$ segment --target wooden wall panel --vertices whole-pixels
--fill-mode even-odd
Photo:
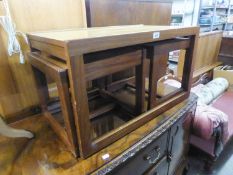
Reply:
[[[35,1],[27,0],[8,0],[13,19],[16,25],[18,31],[24,32],[28,32],[44,30],[61,29],[68,28],[81,27],[85,27],[86,25],[85,5],[83,0],[39,0]],[[31,67],[26,60],[26,64],[19,64],[19,55],[9,56],[7,54],[7,41],[6,34],[0,26],[0,43],[4,43],[0,45],[0,114],[4,115],[5,117],[12,116],[12,114],[18,113],[30,107],[38,104],[37,93]],[[28,51],[28,47],[25,42],[21,39],[22,47],[25,53]],[[0,5],[0,15],[3,13],[1,3]]]
[[[5,109],[4,104],[7,104],[7,97],[11,95],[11,94],[15,94],[16,90],[14,86],[12,73],[10,67],[8,63],[7,56],[6,48],[4,44],[2,36],[0,34],[0,44],[1,42],[0,50],[0,103],[0,114],[4,114]],[[2,32],[1,30],[0,28],[0,32]]]
[[[116,25],[135,25],[139,24],[152,25],[170,25],[171,17],[172,4],[172,0],[86,0],[86,6],[87,22],[89,27],[111,26]],[[115,74],[111,77],[113,81],[128,77],[134,75],[134,70],[127,70],[122,72]],[[147,67],[149,67],[149,62],[147,59]],[[149,68],[146,69],[149,70]]]
[[[197,52],[196,57],[194,60],[194,77],[197,77],[202,74],[209,71],[221,63],[218,62],[218,56],[220,49],[222,38],[223,33],[219,31],[215,31],[217,32],[212,32],[200,34],[197,44]],[[178,76],[181,77],[182,75],[182,65],[184,61],[184,55],[186,54],[181,54],[179,59],[178,70]]]
[[[9,103],[11,95],[16,93],[16,89],[13,82],[14,79],[13,78],[12,72],[8,63],[7,48],[6,50],[7,45],[6,39],[6,35],[1,35],[1,34],[5,34],[2,28],[0,27],[0,44],[1,42],[0,49],[0,90],[0,114],[5,114],[5,113],[11,106],[8,107],[5,107],[11,104],[12,104],[15,106],[16,109],[17,105],[13,104],[14,102],[13,100],[11,103]],[[2,14],[3,16],[5,12],[3,8],[3,3],[4,2],[0,1],[0,17]],[[7,109],[5,108],[9,108]]]
[[[87,22],[83,15],[85,11],[84,4],[82,0],[38,0],[34,1],[30,0],[9,0],[11,10],[13,18],[19,30],[28,32],[33,31],[46,30],[67,28],[82,27]]]
[[[155,1],[135,0],[86,0],[87,12],[88,26],[100,26],[123,25],[141,24],[154,25],[170,25],[172,4],[171,1],[159,1],[153,0]]]
[[[213,33],[201,34],[200,35],[197,47],[197,58],[195,61],[195,65],[194,69],[195,71],[201,69],[206,66],[212,65],[217,62],[218,58],[218,56],[221,44],[222,36],[222,32],[211,32]]]

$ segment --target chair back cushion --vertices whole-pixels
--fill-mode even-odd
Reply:
[[[221,95],[228,89],[229,85],[228,81],[224,78],[216,78],[205,85],[201,84],[197,85],[198,86],[193,87],[191,91],[197,95],[198,97],[198,104],[204,104],[208,105],[214,100]]]

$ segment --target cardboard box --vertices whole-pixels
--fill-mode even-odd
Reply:
[[[215,68],[214,71],[213,78],[221,77],[226,78],[229,82],[231,86],[233,83],[233,70],[223,70],[224,66],[219,66]]]

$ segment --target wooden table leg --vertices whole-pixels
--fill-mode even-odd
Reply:
[[[144,106],[145,102],[145,82],[146,66],[146,52],[144,48],[142,51],[142,55],[141,64],[137,66],[136,67],[136,101],[135,105],[136,103],[135,109],[136,107],[136,114],[140,115],[141,114],[146,111]]]
[[[78,147],[76,131],[74,117],[73,113],[72,108],[71,100],[69,90],[67,73],[65,72],[61,72],[57,78],[56,82],[61,105],[61,109],[63,117],[66,130],[68,138],[71,144],[71,148],[75,155],[77,156],[78,151]]]
[[[196,49],[195,45],[197,44],[198,37],[195,35],[191,37],[191,41],[190,46],[186,51],[185,60],[183,69],[182,84],[182,88],[186,91],[190,91],[192,85],[193,75],[194,63],[194,59],[196,56]]]
[[[86,157],[91,154],[92,154],[91,145],[91,126],[89,120],[89,109],[87,93],[86,88],[86,81],[84,67],[84,61],[82,56],[74,56],[76,57],[71,57],[69,58],[70,62],[68,64],[70,68],[68,69],[69,71],[70,91],[71,89],[72,101],[73,111],[75,119],[77,133],[79,140],[78,138],[80,153],[81,157],[85,158]]]
[[[157,88],[157,83],[160,78],[165,75],[166,71],[167,63],[168,58],[167,53],[166,53],[162,55],[156,55],[153,50],[153,54],[151,54],[150,59],[150,64],[149,81],[149,95],[148,106],[148,110],[151,109],[156,106]]]

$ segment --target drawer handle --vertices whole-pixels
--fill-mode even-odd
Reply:
[[[179,130],[179,126],[177,126],[176,129],[174,136],[177,135],[177,134]]]
[[[156,163],[156,162],[159,158],[161,153],[160,152],[160,147],[157,147],[153,149],[149,155],[146,155],[144,159],[150,162],[149,163],[149,164],[153,164]]]
[[[168,162],[171,162],[173,157],[174,156],[170,153],[169,153],[167,158]]]

